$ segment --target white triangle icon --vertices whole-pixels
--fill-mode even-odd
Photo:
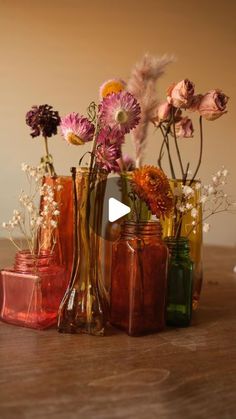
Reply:
[[[116,199],[114,198],[109,198],[108,211],[108,218],[110,222],[113,222],[126,215],[131,211],[130,207],[122,203]]]

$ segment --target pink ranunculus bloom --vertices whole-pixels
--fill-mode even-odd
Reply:
[[[191,119],[187,117],[183,117],[175,126],[175,130],[176,134],[177,137],[188,138],[192,137],[193,135],[194,130],[193,125]]]
[[[217,89],[210,91],[203,96],[199,105],[198,110],[201,116],[202,116],[208,120],[214,120],[218,118],[222,115],[227,112],[226,107],[229,97],[224,94],[221,90]]]
[[[169,120],[171,116],[172,105],[166,101],[162,103],[157,107],[155,112],[154,113],[153,121],[158,124],[162,123],[160,122],[165,122]]]
[[[70,144],[77,145],[81,145],[93,139],[95,128],[93,124],[85,117],[80,115],[74,112],[69,114],[62,118],[60,124],[61,132],[66,141]]]
[[[172,105],[177,108],[187,108],[192,99],[192,98],[194,94],[194,84],[190,81],[188,79],[184,79],[176,84],[171,85],[168,89],[167,92],[167,101]]]

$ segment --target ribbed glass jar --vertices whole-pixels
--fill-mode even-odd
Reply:
[[[66,280],[64,268],[55,262],[55,255],[46,251],[37,256],[33,255],[28,251],[21,251],[16,254],[14,267],[11,269],[3,269],[1,272],[1,283],[3,294],[3,301],[0,314],[0,318],[6,322],[21,326],[39,329],[44,329],[56,323],[57,317],[58,309],[66,288]]]
[[[111,324],[126,331],[130,336],[137,336],[162,330],[165,326],[165,301],[166,289],[167,259],[168,251],[166,246],[161,239],[161,227],[159,221],[135,222],[128,221],[123,223],[120,238],[113,245],[112,253],[110,319]]]
[[[181,327],[190,326],[192,315],[192,304],[193,282],[193,263],[190,258],[190,251],[189,240],[184,237],[181,237],[177,239],[173,237],[168,237],[164,240],[169,249],[168,277],[167,284],[167,293],[166,316],[167,325]]]

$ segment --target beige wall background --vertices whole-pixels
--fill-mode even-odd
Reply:
[[[160,100],[164,99],[165,90],[170,83],[187,77],[194,81],[199,92],[219,87],[230,96],[229,113],[216,121],[204,124],[205,136],[204,155],[200,176],[204,182],[208,182],[212,174],[224,165],[230,172],[228,191],[236,200],[236,164],[235,117],[236,113],[235,52],[236,33],[235,28],[236,9],[235,2],[231,0],[220,1],[184,0],[173,1],[147,0],[143,2],[135,0],[98,0],[83,1],[77,0],[0,0],[0,49],[1,53],[0,76],[0,123],[1,151],[0,155],[1,173],[0,185],[1,203],[0,221],[7,221],[17,204],[17,197],[20,190],[25,184],[20,168],[21,161],[37,165],[43,152],[43,143],[38,139],[31,139],[28,128],[25,124],[25,112],[34,104],[50,103],[63,115],[72,111],[85,112],[88,104],[93,100],[98,100],[98,88],[104,80],[116,76],[127,79],[134,64],[146,52],[157,55],[166,53],[175,54],[177,61],[168,68],[158,85],[158,89]],[[236,245],[236,215],[223,214],[211,219],[211,231],[204,237],[207,243],[230,245]],[[50,146],[58,173],[67,174],[71,165],[76,165],[85,148],[68,147],[59,135],[50,140]],[[152,164],[156,163],[160,139],[150,128],[146,162]],[[198,154],[198,139],[182,141],[182,150],[184,158],[194,162]],[[127,136],[126,151],[133,152],[131,139]]]

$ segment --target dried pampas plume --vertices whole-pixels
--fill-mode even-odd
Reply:
[[[146,143],[148,125],[153,116],[153,112],[157,105],[157,100],[156,83],[160,76],[163,75],[165,68],[168,64],[174,61],[174,57],[163,56],[159,58],[152,56],[149,54],[145,54],[141,62],[137,63],[132,72],[126,89],[131,92],[137,99],[141,107],[141,119],[139,125],[134,129],[132,133],[134,141],[136,153],[136,167],[141,167],[144,155],[144,151]]]

